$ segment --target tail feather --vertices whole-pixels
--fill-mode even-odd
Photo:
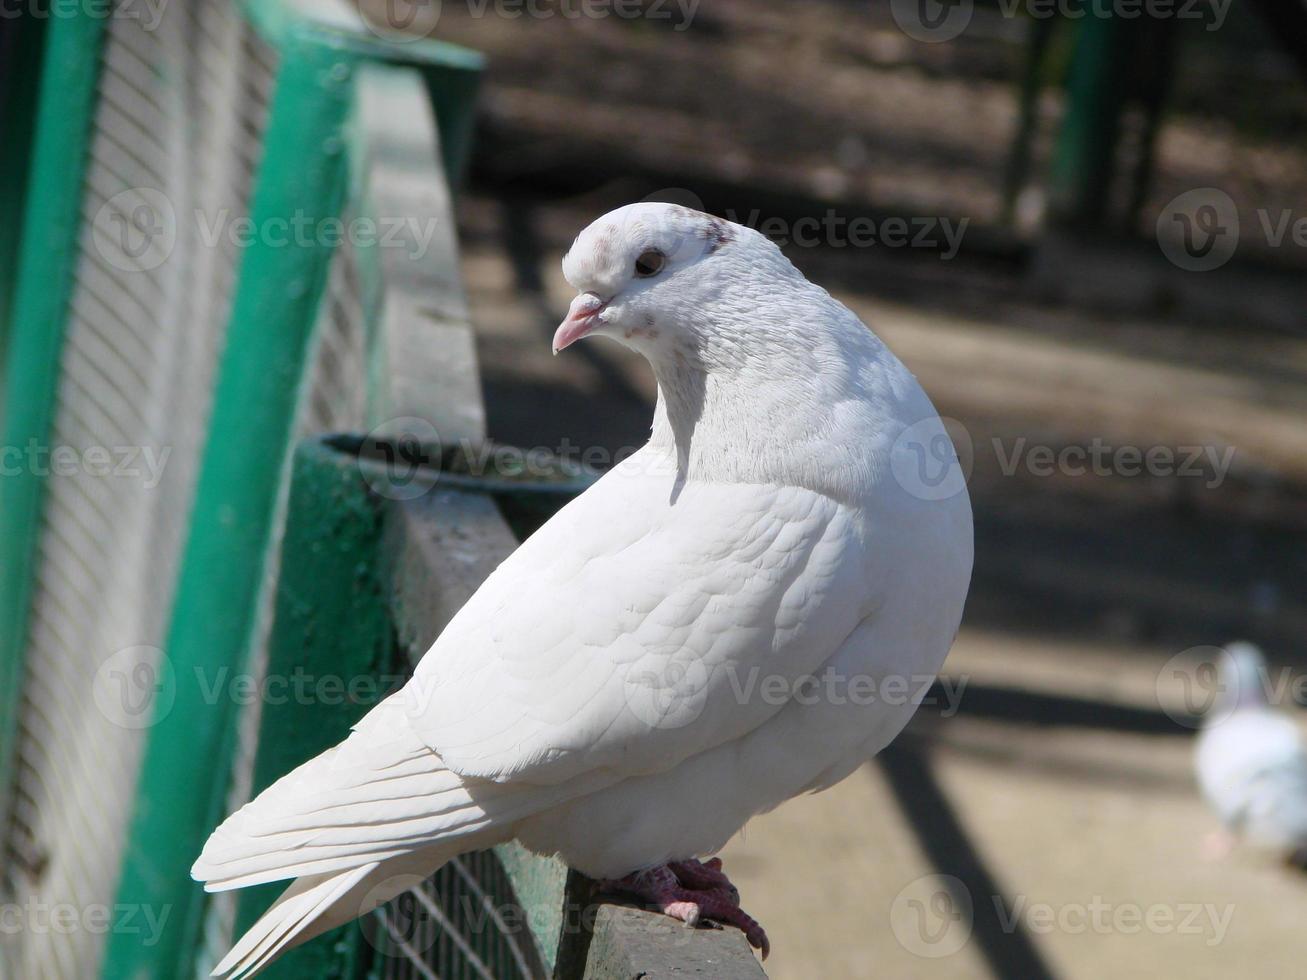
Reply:
[[[296,768],[224,821],[211,835],[190,873],[211,892],[300,876],[329,874],[397,857],[436,842],[460,838],[515,819],[516,812],[533,810],[530,788],[468,784],[446,768],[438,755],[425,746],[406,722],[385,701],[343,743]]]
[[[544,809],[619,780],[612,772],[599,772],[558,787],[460,778],[412,731],[402,703],[392,698],[375,708],[343,743],[296,768],[230,817],[213,832],[191,871],[212,892],[292,878],[296,879],[218,965],[215,976],[251,977],[285,950],[367,912],[426,877],[453,856],[512,838],[517,822]]]
[[[371,863],[339,873],[301,877],[291,884],[255,924],[239,940],[212,972],[215,977],[245,978],[254,976],[284,952],[374,909],[438,868],[449,857],[445,849],[433,848],[420,854],[410,854],[396,860]]]

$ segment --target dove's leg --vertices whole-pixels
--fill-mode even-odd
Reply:
[[[721,859],[714,858],[704,864],[695,860],[674,862],[623,877],[599,882],[599,890],[629,894],[657,907],[662,913],[694,926],[703,918],[739,928],[753,947],[760,949],[764,958],[769,954],[769,942],[765,932],[755,920],[739,908],[739,892],[721,870]]]
[[[668,867],[683,886],[698,890],[724,889],[733,896],[735,904],[739,905],[739,895],[738,890],[722,870],[722,862],[720,858],[714,857],[703,863],[695,859],[678,862],[669,862]]]

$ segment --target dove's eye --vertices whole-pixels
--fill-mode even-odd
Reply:
[[[656,249],[650,249],[641,253],[636,259],[634,269],[636,276],[641,277],[652,277],[662,270],[666,261],[664,254]]]

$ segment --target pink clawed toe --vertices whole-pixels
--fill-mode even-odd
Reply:
[[[698,925],[703,918],[739,928],[753,947],[760,950],[765,960],[771,947],[760,924],[741,909],[739,892],[722,870],[722,861],[717,857],[705,862],[695,860],[677,861],[631,874],[619,879],[610,879],[599,882],[599,890],[628,894],[654,906],[662,913],[692,926]]]

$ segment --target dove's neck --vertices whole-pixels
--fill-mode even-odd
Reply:
[[[901,418],[934,412],[915,380],[869,330],[840,307],[852,322],[842,331],[822,331],[805,337],[801,349],[759,351],[755,357],[734,357],[731,363],[686,354],[652,359],[659,388],[649,449],[669,456],[678,482],[703,481],[803,486],[844,501],[856,501],[871,493],[878,470],[875,454],[886,451]]]

